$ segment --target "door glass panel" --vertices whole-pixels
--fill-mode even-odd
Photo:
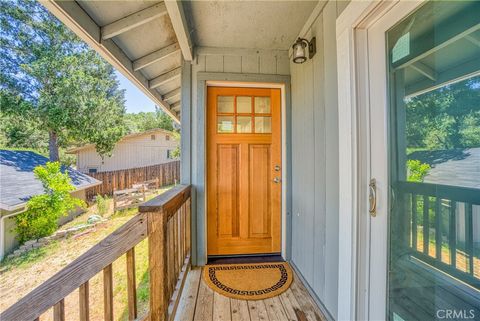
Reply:
[[[462,1],[432,1],[425,4],[387,32],[387,44],[389,75],[389,86],[390,176],[392,207],[389,219],[389,231],[388,320],[480,320],[480,41],[480,2]]]
[[[218,96],[217,99],[217,109],[218,113],[234,113],[234,97],[232,96]]]
[[[217,119],[217,132],[220,133],[233,133],[234,131],[234,116],[218,116]]]
[[[252,111],[252,99],[251,97],[243,96],[238,96],[237,99],[237,113],[251,113]]]
[[[270,113],[271,111],[271,106],[270,97],[255,97],[255,113]]]
[[[252,117],[250,116],[237,116],[237,133],[251,133],[252,131]]]
[[[258,133],[271,133],[271,117],[260,117],[256,116],[255,119],[255,132]]]

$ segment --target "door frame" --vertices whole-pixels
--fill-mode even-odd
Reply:
[[[201,266],[207,264],[207,226],[206,203],[207,199],[206,190],[206,122],[207,86],[270,88],[277,88],[281,90],[282,144],[282,183],[281,254],[285,260],[289,260],[291,256],[291,148],[291,108],[290,75],[250,74],[203,72],[197,72],[196,77],[196,91],[197,107],[196,116],[198,126],[192,129],[194,138],[191,143],[195,144],[197,160],[192,163],[192,181],[195,188],[194,197],[192,201],[192,248],[196,252],[192,255],[194,264]]]
[[[385,213],[388,205],[388,172],[380,178],[382,180],[377,193],[385,201],[376,208],[383,210],[383,214],[376,217],[381,223],[371,226],[371,219],[368,209],[368,186],[371,175],[370,166],[372,157],[384,157],[386,169],[387,162],[386,145],[379,150],[371,151],[370,131],[385,127],[384,134],[380,139],[387,143],[386,119],[372,119],[370,112],[371,99],[384,100],[386,108],[387,91],[382,97],[370,97],[371,85],[387,87],[386,64],[378,63],[373,66],[369,65],[368,31],[380,18],[397,5],[404,7],[405,13],[390,24],[393,25],[424,2],[424,0],[404,0],[383,1],[371,0],[358,2],[352,1],[338,18],[336,25],[337,44],[338,88],[339,115],[344,115],[339,118],[339,155],[341,171],[339,177],[339,258],[339,275],[344,275],[339,281],[338,304],[338,320],[377,320],[379,314],[385,313],[379,320],[386,318],[388,251],[388,221]],[[385,272],[375,275],[374,289],[371,289],[370,270],[370,253],[378,257],[377,268]],[[378,244],[371,244],[370,237],[372,232],[381,233],[384,241]],[[383,40],[381,49],[385,52]],[[374,77],[370,78],[372,70]]]

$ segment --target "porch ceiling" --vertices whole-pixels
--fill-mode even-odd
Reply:
[[[179,29],[183,25],[180,21],[183,14],[183,8],[174,1],[167,2],[159,1],[90,1],[82,0],[72,1],[40,0],[47,8],[128,78],[158,105],[176,120],[180,121],[180,96],[182,53],[187,56],[191,55],[191,45],[187,33],[178,37]]]
[[[318,1],[189,1],[185,1],[184,7],[192,27],[195,44],[199,46],[214,47],[268,49],[275,49],[288,50],[295,40]]]

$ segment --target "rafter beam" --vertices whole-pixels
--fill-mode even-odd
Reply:
[[[175,33],[181,48],[183,56],[186,61],[193,61],[192,46],[192,42],[190,37],[190,33],[188,28],[188,24],[183,8],[182,2],[177,0],[165,0],[165,4]]]
[[[149,85],[150,89],[153,89],[158,87],[162,85],[179,77],[180,77],[181,73],[181,66],[170,71],[150,80]]]
[[[102,40],[106,40],[121,34],[151,21],[168,13],[167,12],[164,2],[162,2],[155,5],[145,9],[132,14],[126,17],[120,19],[110,24],[101,27]]]
[[[170,105],[171,109],[176,112],[178,112],[180,110],[181,102],[179,101],[176,102]]]
[[[435,71],[430,67],[418,61],[416,62],[411,64],[410,67],[426,77],[432,80],[432,81],[436,81],[437,76]]]
[[[180,88],[177,88],[169,92],[164,95],[163,94],[163,98],[166,102],[167,101],[180,96]]]
[[[140,72],[133,71],[132,63],[122,49],[111,39],[101,41],[100,37],[101,35],[100,28],[90,16],[74,1],[46,0],[38,0],[43,5],[69,28],[96,51],[142,91],[168,114],[173,118],[175,122],[180,123],[179,114],[171,110],[170,105],[164,101],[158,91],[150,89],[148,79]]]
[[[178,43],[173,44],[158,50],[138,59],[133,62],[133,70],[137,71],[146,67],[150,65],[158,62],[180,51],[180,47]]]
[[[472,33],[473,34],[466,35],[465,38],[472,43],[477,46],[480,47],[480,37],[479,37]]]

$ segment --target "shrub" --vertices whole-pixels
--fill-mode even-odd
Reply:
[[[35,177],[40,180],[46,193],[34,196],[27,202],[27,208],[25,212],[19,214],[15,217],[17,238],[22,245],[26,240],[35,239],[50,235],[58,229],[58,220],[62,215],[66,216],[68,212],[79,207],[85,207],[85,203],[82,200],[72,197],[70,193],[75,189],[72,184],[68,174],[61,172],[61,166],[59,162],[47,162],[45,166],[37,166],[34,170]]]
[[[96,197],[95,202],[96,202],[98,214],[103,217],[108,211],[108,198],[106,197],[102,197],[99,193]]]
[[[408,174],[408,178],[407,180],[411,182],[423,182],[424,178],[428,173],[428,172],[431,168],[429,164],[423,163],[418,160],[408,160],[407,163]]]

